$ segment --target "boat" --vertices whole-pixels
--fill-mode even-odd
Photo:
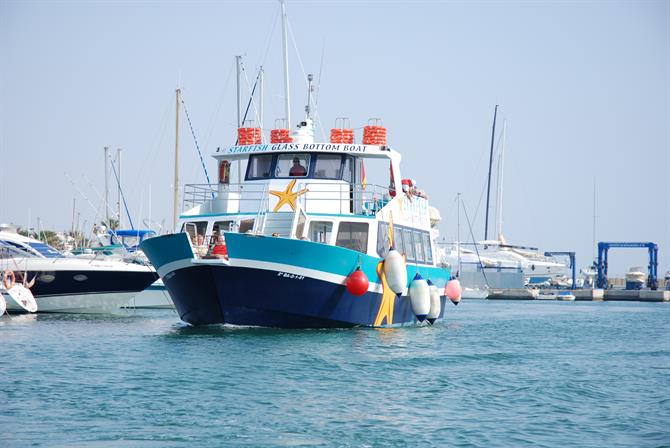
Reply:
[[[306,115],[293,130],[283,126],[272,130],[269,143],[263,140],[262,129],[238,120],[237,144],[219,149],[212,155],[218,162],[218,184],[184,185],[183,210],[174,226],[180,232],[147,239],[140,246],[164,282],[181,319],[191,325],[224,324],[287,328],[390,327],[436,321],[444,315],[448,283],[454,304],[460,300],[460,288],[452,278],[450,267],[438,265],[433,228],[437,214],[431,211],[429,201],[416,182],[401,176],[400,154],[387,144],[387,131],[379,119],[371,119],[364,128],[362,143],[354,143],[354,130],[343,120],[331,130],[329,141],[315,141],[311,98],[313,76],[309,74]],[[365,173],[374,163],[385,176],[380,185],[369,182]],[[285,68],[285,123],[291,123],[287,74]],[[286,44],[286,20],[282,1],[283,39]],[[238,183],[230,181],[236,172]],[[174,149],[178,155],[178,138]],[[179,185],[176,169],[175,186]]]
[[[557,293],[552,291],[546,291],[540,290],[534,298],[537,300],[556,300],[558,297]]]
[[[79,258],[100,259],[114,259],[120,261],[150,265],[146,257],[139,248],[141,242],[156,235],[156,231],[149,229],[108,229],[104,226],[97,226],[94,230],[95,242],[88,248],[70,252]],[[175,309],[170,299],[164,284],[161,279],[157,280],[131,299],[123,308],[146,309]]]
[[[625,290],[636,290],[643,289],[647,282],[647,274],[643,271],[642,267],[631,267],[625,275]]]
[[[114,312],[156,280],[156,274],[152,268],[143,264],[123,262],[111,259],[92,260],[73,257],[66,257],[56,249],[39,240],[18,234],[15,228],[5,225],[0,228],[0,251],[6,251],[0,259],[0,267],[4,277],[13,276],[16,282],[26,286],[35,299],[39,312],[105,313]],[[21,311],[23,308],[8,301],[7,305],[9,311]]]
[[[217,185],[185,186],[185,203],[192,203],[194,197],[207,198],[180,216],[182,232],[148,239],[140,245],[167,287],[181,319],[191,325],[224,324],[298,328],[369,326],[374,327],[414,324],[427,314],[412,306],[414,286],[429,279],[437,291],[436,318],[443,316],[446,297],[444,289],[451,278],[450,268],[437,266],[430,222],[428,200],[411,192],[397,192],[391,187],[364,184],[363,163],[378,161],[391,165],[392,179],[400,179],[400,154],[384,145],[362,144],[318,143],[299,134],[312,126],[309,115],[294,134],[294,143],[236,145],[218,152],[213,156],[224,166],[234,163],[247,164],[245,179],[238,185],[223,182]],[[345,285],[356,271],[362,273],[368,286],[356,296]],[[222,238],[225,242],[228,257],[215,255],[215,240]],[[300,175],[291,175],[290,167],[299,165],[304,168]],[[394,263],[401,274],[387,272]]]
[[[572,292],[568,291],[560,291],[556,294],[556,298],[557,300],[568,301],[575,301],[575,296]]]

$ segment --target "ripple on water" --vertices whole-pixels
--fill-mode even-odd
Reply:
[[[660,446],[670,444],[668,387],[670,383],[670,307],[646,304],[496,302],[474,301],[447,309],[447,319],[434,327],[330,330],[287,330],[221,326],[194,328],[180,323],[172,311],[126,313],[115,316],[35,315],[0,319],[0,430],[0,446],[52,445],[57,446],[446,446]]]

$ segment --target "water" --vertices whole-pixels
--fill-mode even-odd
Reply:
[[[472,301],[449,307],[447,320],[433,328],[421,328],[290,331],[268,329],[188,328],[170,311],[139,311],[120,316],[37,315],[0,318],[0,446],[122,446],[126,447],[208,446],[528,446],[633,447],[670,446],[670,304],[563,302],[499,302]]]

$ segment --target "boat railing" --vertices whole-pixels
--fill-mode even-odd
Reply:
[[[243,202],[251,204],[255,203],[259,205],[267,194],[267,184],[251,184],[247,183],[241,184],[230,184],[186,184],[184,188],[182,208],[183,211],[189,210],[197,206],[202,205],[217,199],[225,199],[234,198],[237,203]],[[251,208],[257,209],[260,207],[256,206]]]
[[[294,192],[305,191],[297,196],[296,205],[300,205],[305,213],[331,213],[373,216],[383,208],[393,198],[388,187],[370,184],[364,186],[355,184],[335,183],[303,182],[294,187]],[[182,210],[186,211],[202,205],[200,213],[251,213],[256,214],[271,211],[271,205],[268,184],[244,184],[188,184],[184,186]],[[204,207],[211,207],[205,211]]]

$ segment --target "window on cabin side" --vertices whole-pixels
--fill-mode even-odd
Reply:
[[[270,178],[272,162],[272,154],[265,154],[263,155],[254,155],[250,156],[248,166],[247,179],[265,179]]]
[[[429,233],[425,232],[422,235],[424,249],[425,259],[426,262],[432,264],[433,262],[431,243]]]
[[[408,229],[399,229],[403,235],[403,239],[406,258],[409,260],[415,261],[416,259],[413,240],[412,235],[412,231]]]
[[[312,241],[327,244],[329,243],[332,232],[333,223],[328,221],[311,221],[309,228],[309,239]]]
[[[321,179],[338,179],[341,177],[342,157],[341,155],[324,154],[319,154],[316,159],[314,169],[314,178]]]
[[[287,154],[281,154],[278,156],[275,171],[275,177],[279,178],[288,177],[306,177],[308,173],[309,169],[310,155],[303,153],[291,153]]]
[[[359,252],[366,253],[367,251],[368,235],[369,223],[349,222],[340,222],[337,235],[336,244],[338,246],[348,248]]]
[[[253,230],[254,224],[255,219],[245,219],[239,221],[239,227],[238,232],[241,233],[245,233],[249,231]]]
[[[378,229],[377,248],[377,252],[380,257],[385,257],[390,249],[389,232],[389,227],[388,223],[383,222],[379,222]]]
[[[413,239],[415,250],[415,260],[419,262],[424,262],[425,260],[423,248],[422,233],[419,231],[413,231]]]

